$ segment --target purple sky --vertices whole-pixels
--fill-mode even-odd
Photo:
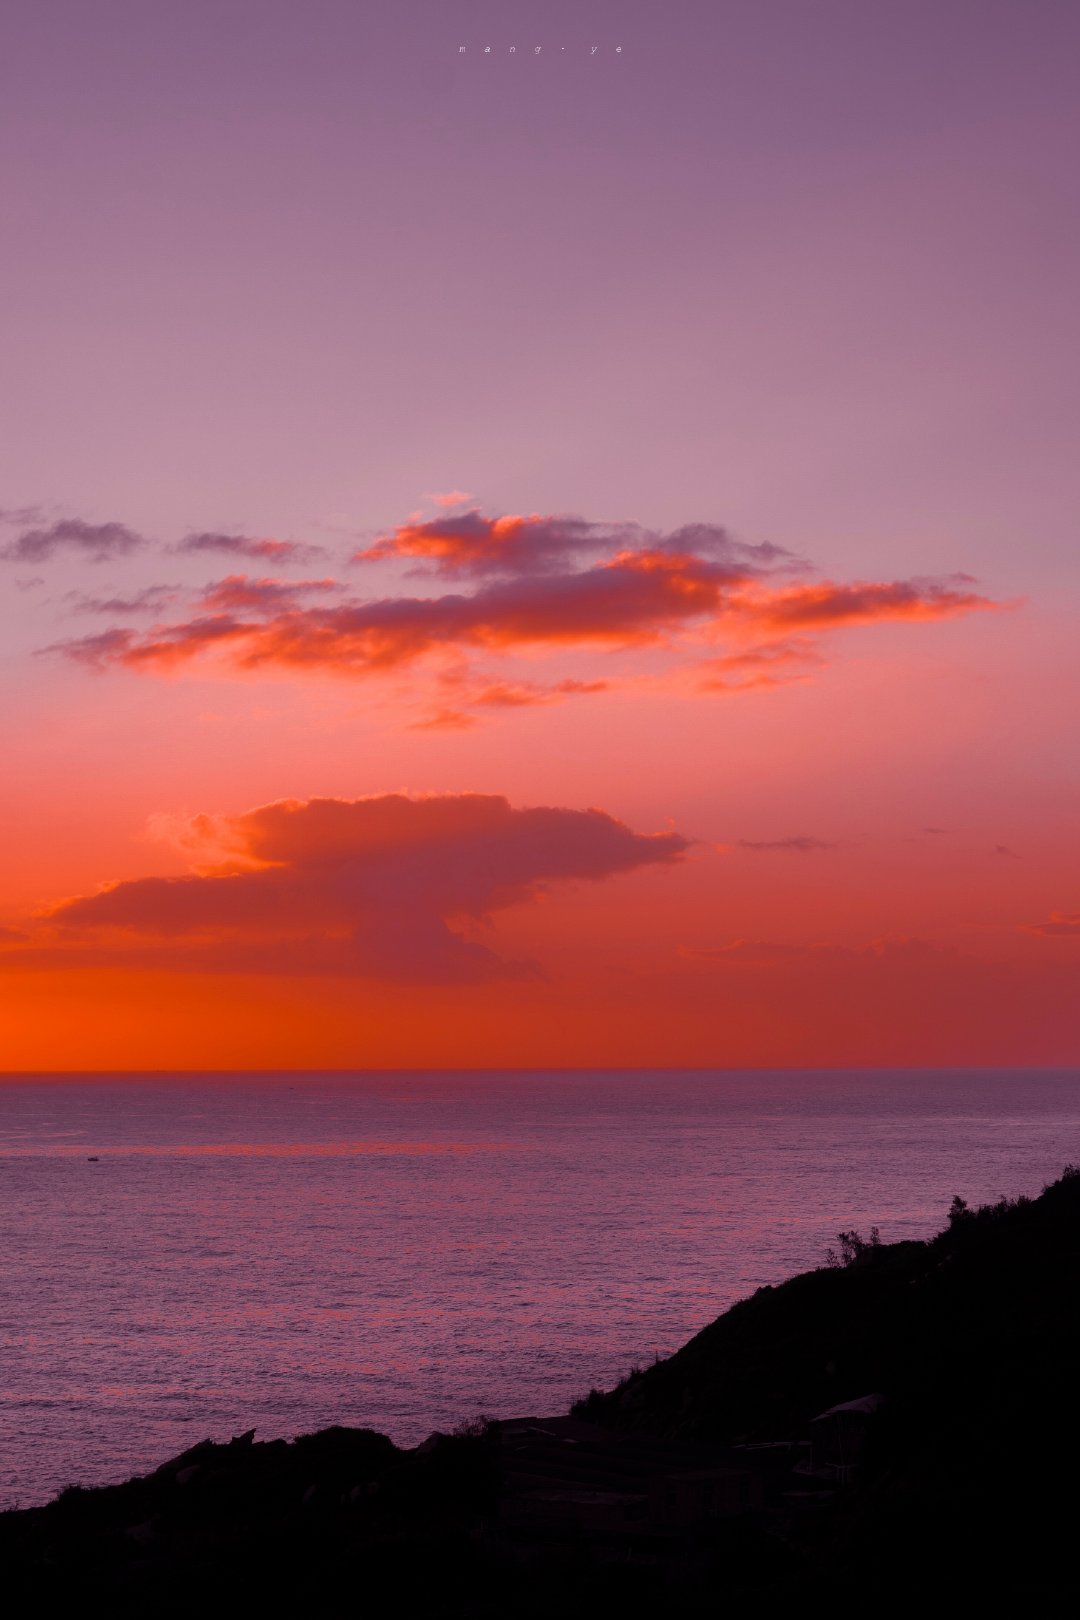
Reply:
[[[946,1],[555,5],[271,0],[7,0],[0,21],[0,116],[4,199],[3,496],[161,534],[230,527],[309,538],[336,521],[367,533],[401,520],[429,491],[464,488],[495,510],[566,511],[666,525],[704,518],[811,552],[824,567],[936,569],[942,562],[993,577],[1002,594],[1060,580],[1077,488],[1066,468],[1075,411],[1077,66],[1080,14],[1075,4]]]

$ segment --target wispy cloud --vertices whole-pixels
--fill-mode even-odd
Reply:
[[[449,509],[466,505],[472,502],[473,498],[469,493],[455,489],[447,492],[435,493],[430,497],[434,504],[443,509]]]
[[[290,581],[272,577],[251,578],[243,574],[235,574],[210,584],[201,593],[199,607],[207,613],[226,613],[247,612],[272,613],[295,609],[304,597],[337,593],[344,588],[333,578]]]
[[[43,524],[46,520],[47,514],[42,507],[35,505],[26,505],[21,507],[11,508],[0,508],[0,523],[14,527],[25,528]]]
[[[74,592],[68,596],[75,612],[109,615],[133,615],[145,612],[157,613],[177,600],[182,589],[175,584],[152,585],[127,596],[94,597]]]
[[[800,835],[774,840],[738,840],[738,847],[753,852],[770,852],[808,854],[824,850],[836,849],[838,845],[810,836]]]
[[[976,582],[967,575],[955,574],[942,579],[922,578],[907,580],[838,584],[826,581],[770,590],[745,589],[731,603],[731,612],[744,615],[759,629],[826,629],[848,624],[864,624],[886,620],[929,620],[958,614],[989,605],[972,587]]]
[[[28,528],[0,549],[0,558],[9,561],[39,563],[53,558],[59,553],[73,554],[97,563],[120,559],[146,546],[146,539],[119,522],[93,524],[75,518],[59,520],[45,527]]]
[[[1047,937],[1080,936],[1080,912],[1053,911],[1047,921],[1025,926],[1023,931]]]
[[[695,689],[704,693],[723,693],[765,690],[808,679],[810,671],[825,660],[809,636],[798,636],[764,641],[749,647],[696,661],[689,674]]]
[[[895,964],[899,962],[925,961],[936,956],[955,956],[955,952],[945,951],[924,940],[908,937],[878,939],[850,946],[821,943],[794,943],[740,939],[713,947],[683,947],[679,954],[685,959],[711,963],[721,967],[771,969],[801,966],[827,966],[831,964]]]
[[[609,691],[610,681],[567,678],[548,683],[522,679],[514,680],[501,679],[486,672],[473,669],[467,662],[453,663],[435,675],[436,700],[433,707],[410,725],[410,729],[431,731],[468,729],[478,723],[476,711],[516,710],[561,703],[575,697],[592,696]]]
[[[314,544],[270,538],[257,538],[232,535],[214,531],[189,533],[173,549],[180,554],[214,554],[280,564],[293,563],[309,563],[325,555],[325,548]]]

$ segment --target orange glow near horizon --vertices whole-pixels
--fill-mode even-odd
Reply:
[[[106,631],[86,658],[50,653],[14,724],[27,769],[8,796],[0,937],[0,994],[6,1071],[396,1067],[781,1066],[1059,1063],[1080,1053],[1074,1008],[1079,939],[1069,805],[1056,793],[1059,620],[1031,605],[1003,614],[967,577],[850,583],[803,577],[806,564],[701,527],[665,537],[564,519],[487,520],[472,509],[406,526],[367,550],[361,574],[416,556],[457,579],[348,606],[334,577],[228,579],[190,590],[195,615],[166,632]],[[189,655],[219,638],[220,620],[200,618],[199,602],[240,617],[224,640],[313,636],[311,666],[248,656],[241,674]],[[371,667],[336,669],[328,651],[370,619],[383,649]],[[167,682],[140,674],[161,638],[176,651]]]

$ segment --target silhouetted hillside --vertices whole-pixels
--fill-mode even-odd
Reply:
[[[916,1603],[1051,1613],[1074,1609],[1080,1590],[1072,1555],[1078,1494],[1071,1478],[1078,1434],[1080,1175],[1072,1170],[1039,1197],[970,1211],[956,1200],[946,1230],[930,1242],[886,1245],[843,1233],[836,1263],[759,1292],[725,1313],[670,1359],[580,1403],[572,1417],[482,1424],[404,1452],[372,1431],[333,1429],[291,1442],[201,1444],[144,1478],[101,1490],[71,1489],[45,1508],[0,1515],[0,1558],[12,1613],[31,1613],[54,1602],[127,1615],[244,1612],[442,1616],[713,1615],[722,1607],[760,1614],[808,1601],[894,1612]]]
[[[880,1408],[867,1423],[854,1487],[839,1494],[828,1522],[794,1538],[809,1550],[823,1549],[858,1571],[859,1585],[887,1593],[932,1577],[964,1592],[980,1584],[1000,1598],[1003,1588],[1028,1596],[1080,1592],[1072,1558],[1077,1492],[1072,1478],[1077,1444],[1080,1352],[1080,1172],[1072,1167],[1040,1196],[970,1210],[957,1198],[944,1231],[932,1241],[874,1246],[846,1233],[847,1262],[801,1275],[735,1305],[671,1358],[578,1405],[577,1414],[615,1430],[704,1441],[760,1440],[813,1434],[815,1415],[872,1393],[882,1396]]]
[[[1009,1201],[971,1211],[957,1199],[945,1230],[932,1241],[874,1245],[847,1233],[849,1259],[758,1291],[723,1314],[672,1357],[629,1379],[608,1395],[590,1397],[577,1408],[592,1420],[659,1434],[723,1440],[778,1431],[865,1389],[888,1389],[892,1406],[908,1397],[960,1409],[993,1390],[999,1399],[1014,1369],[1069,1387],[1072,1379],[1076,1301],[1071,1294],[1080,1228],[1080,1173],[1071,1170],[1037,1199]]]

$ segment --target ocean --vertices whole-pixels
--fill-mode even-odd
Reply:
[[[549,1413],[676,1348],[740,1296],[821,1262],[840,1228],[879,1226],[883,1241],[927,1236],[942,1226],[953,1194],[975,1201],[1037,1191],[1080,1154],[1080,1071],[1032,1072],[494,1072],[3,1077],[0,1081],[0,1506],[34,1505],[70,1483],[100,1485],[155,1466],[202,1438],[289,1436],[336,1423],[376,1427],[404,1445],[473,1417]]]

